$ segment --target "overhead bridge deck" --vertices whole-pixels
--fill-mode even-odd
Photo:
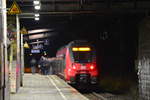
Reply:
[[[70,86],[64,81],[58,77],[54,75],[49,75],[45,76],[37,74],[31,75],[33,74],[25,74],[23,77],[23,87],[20,87],[16,94],[11,94],[10,99],[11,100],[88,100],[87,98],[82,95],[76,90]]]

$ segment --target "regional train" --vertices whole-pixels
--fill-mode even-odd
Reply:
[[[67,45],[58,50],[56,54],[56,57],[64,59],[63,60],[63,65],[61,64],[59,72],[63,75],[66,82],[71,84],[84,83],[96,84],[98,81],[98,77],[99,73],[96,62],[96,52],[93,46],[85,40],[76,40],[71,42]]]

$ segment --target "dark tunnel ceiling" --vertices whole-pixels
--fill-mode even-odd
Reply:
[[[137,11],[148,9],[150,9],[150,1],[148,0],[40,0],[41,2],[41,10],[37,11],[41,14],[59,15],[70,14],[80,14],[84,13],[88,14],[95,13],[104,13],[114,11],[118,11],[122,12],[122,11],[126,12],[131,11]],[[21,14],[23,18],[24,17],[33,17],[33,16],[35,12],[33,2],[35,0],[16,0],[20,7],[23,13]],[[13,0],[7,0],[7,8],[10,8],[11,4],[12,4]]]
[[[80,18],[83,14],[85,16],[88,15],[101,15],[110,16],[111,14],[122,13],[133,13],[142,12],[146,7],[147,11],[150,7],[150,1],[148,0],[40,0],[41,2],[41,9],[38,11],[37,12],[34,8],[33,1],[35,0],[16,0],[22,11],[22,12],[19,16],[21,19],[22,24],[25,24],[25,26],[31,26],[26,28],[30,29],[46,27],[57,27],[58,24],[62,25],[66,23],[68,23],[68,19],[74,18],[74,16],[79,16]],[[36,13],[40,13],[40,20],[39,22],[35,22],[34,19],[34,14]],[[11,0],[7,0],[7,8],[11,8],[10,7],[13,1]]]
[[[91,31],[94,29],[95,31],[100,25],[101,27],[105,26],[104,24],[104,20],[106,25],[107,23],[107,22],[111,20],[113,18],[103,16],[93,15],[79,15],[77,16],[54,16],[56,17],[48,16],[41,16],[39,21],[35,21],[34,19],[21,19],[21,21],[22,25],[26,27],[28,31],[29,30],[37,29],[46,28],[50,29],[54,31],[54,35],[55,33],[55,32],[60,34],[62,35],[64,34],[71,35],[73,35],[69,33],[74,33],[75,31],[77,36],[78,35],[82,32],[79,32],[84,30]]]
[[[48,28],[46,29],[50,29],[53,31],[46,32],[52,35],[49,38],[50,40],[53,39],[54,35],[56,37],[66,38],[64,37],[70,37],[70,38],[74,37],[74,38],[78,36],[80,37],[80,32],[78,32],[86,29],[86,27],[90,28],[85,24],[89,23],[89,25],[97,23],[95,22],[96,20],[92,22],[92,20],[93,18],[89,16],[85,16],[81,17],[77,16],[78,17],[72,16],[62,16],[64,17],[57,16],[53,17],[49,16],[41,16],[40,20],[38,21],[36,21],[32,19],[25,19],[21,20],[22,25],[26,27],[28,31],[29,30],[38,29],[43,29]],[[52,18],[49,18],[50,17]]]
[[[59,30],[63,29],[64,25],[70,22],[75,19],[76,22],[76,19],[80,21],[84,20],[84,18],[86,19],[91,16],[104,16],[102,15],[108,16],[112,16],[112,14],[122,14],[127,13],[125,14],[135,13],[139,13],[144,12],[147,8],[147,10],[150,9],[150,1],[148,0],[40,0],[41,2],[41,10],[37,11],[34,8],[33,1],[35,0],[16,0],[22,11],[22,12],[19,16],[21,20],[21,22],[28,30],[38,28],[53,28]],[[34,14],[36,13],[40,13],[40,21],[34,21]],[[7,0],[7,8],[10,8],[11,4],[12,4],[12,0]],[[88,18],[90,19],[85,21],[93,20],[92,19],[92,18]],[[102,18],[106,18],[104,17],[99,17]]]
[[[110,30],[110,28],[114,25],[119,23],[121,19],[122,20],[128,20],[129,17],[131,20],[134,19],[135,15],[130,15],[122,16],[111,16],[93,15],[80,15],[76,16],[62,16],[64,17],[56,16],[55,17],[49,16],[41,16],[41,17],[40,21],[35,21],[32,19],[21,19],[21,23],[23,23],[22,25],[26,27],[28,29],[26,30],[42,29],[47,28],[52,30],[47,33],[52,34],[51,36],[53,36],[66,39],[78,39],[82,38],[89,39],[97,38],[97,37],[101,32]],[[50,39],[52,38],[50,37],[49,37]]]

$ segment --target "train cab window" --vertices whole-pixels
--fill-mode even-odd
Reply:
[[[93,57],[92,52],[73,52],[73,57],[75,62],[83,63],[92,62],[92,57],[93,59],[92,55]]]

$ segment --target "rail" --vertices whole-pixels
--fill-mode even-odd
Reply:
[[[91,92],[93,93],[84,94],[82,94],[92,100],[134,100],[132,97],[124,95],[116,95],[109,93],[101,93]]]

